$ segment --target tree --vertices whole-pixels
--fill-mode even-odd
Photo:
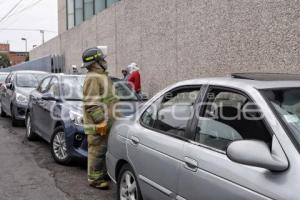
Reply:
[[[9,57],[5,54],[4,53],[0,53],[0,68],[5,68],[9,66],[10,66],[10,61]]]

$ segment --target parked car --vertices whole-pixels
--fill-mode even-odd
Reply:
[[[6,79],[4,84],[1,87],[1,108],[0,112],[2,117],[7,115],[11,116],[12,121],[12,125],[14,126],[18,125],[25,120],[25,112],[27,108],[28,100],[29,93],[37,87],[39,82],[47,73],[39,71],[14,71],[9,74]]]
[[[85,160],[87,157],[87,138],[84,133],[83,124],[82,95],[82,90],[85,76],[81,75],[74,75],[52,74],[42,80],[38,88],[31,93],[29,100],[29,107],[26,114],[26,136],[28,140],[34,140],[38,136],[50,143],[52,156],[57,163],[64,164],[66,165],[75,160]],[[126,106],[131,105],[135,108],[142,100],[133,91],[129,89],[127,85],[123,83],[118,79],[112,78],[116,89],[116,93],[121,99],[119,100],[126,102],[123,114],[128,115],[132,114],[134,110],[127,109]]]
[[[107,166],[110,177],[118,184],[118,198],[122,200],[129,199],[167,200],[176,199],[181,200],[218,199],[246,199],[250,200],[259,199],[285,199],[294,200],[299,199],[300,159],[300,76],[277,74],[235,74],[231,77],[202,79],[180,82],[167,88],[155,96],[137,111],[134,117],[129,117],[115,122],[109,137],[107,159]]]
[[[9,73],[5,72],[0,72],[0,88],[1,86],[5,81]]]

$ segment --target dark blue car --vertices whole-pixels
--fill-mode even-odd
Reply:
[[[38,136],[50,143],[52,156],[56,162],[66,165],[75,160],[84,160],[87,156],[87,138],[84,133],[83,124],[82,97],[82,89],[85,76],[81,75],[73,75],[53,74],[44,78],[39,85],[37,89],[30,93],[28,109],[26,113],[26,136],[28,140],[35,140]],[[129,115],[133,113],[142,100],[138,95],[131,90],[129,86],[118,79],[112,78],[116,93],[121,102],[124,102],[121,107],[123,111],[123,115]]]

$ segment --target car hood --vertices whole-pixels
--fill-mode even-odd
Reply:
[[[16,92],[23,95],[27,97],[29,97],[30,93],[34,90],[35,90],[35,88],[21,87],[17,87],[16,90]]]
[[[77,111],[78,113],[82,113],[83,111],[83,102],[81,101],[67,101],[66,100],[65,105],[71,108],[71,110]]]

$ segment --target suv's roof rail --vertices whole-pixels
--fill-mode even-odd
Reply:
[[[300,74],[296,74],[278,73],[234,73],[230,75],[232,78],[243,79],[253,80],[264,81],[283,81],[296,80],[300,80]]]

